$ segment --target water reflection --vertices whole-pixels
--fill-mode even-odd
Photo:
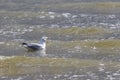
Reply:
[[[47,50],[39,50],[37,51],[27,50],[24,55],[26,57],[43,57],[47,56],[46,51]]]

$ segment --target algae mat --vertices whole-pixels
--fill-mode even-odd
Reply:
[[[10,58],[4,57],[4,59],[1,59],[0,62],[1,66],[0,64],[0,76],[9,76],[22,75],[36,73],[45,72],[43,73],[59,74],[66,73],[66,71],[77,70],[78,70],[82,69],[88,71],[86,70],[92,69],[94,71],[99,71],[99,67],[100,67],[102,63],[103,65],[106,69],[119,69],[120,63],[116,62],[110,62],[104,61],[106,62],[94,60],[85,59],[87,60],[82,59],[78,59],[64,58],[44,58],[28,57],[24,57],[16,56],[15,58],[15,56]]]

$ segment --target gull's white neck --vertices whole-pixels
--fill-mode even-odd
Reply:
[[[46,48],[46,40],[43,36],[40,41],[41,48],[45,50]]]
[[[46,42],[43,42],[45,43],[40,44],[43,50],[44,49],[45,51],[46,47]]]
[[[43,39],[40,40],[40,45],[42,49],[46,49],[46,41]]]

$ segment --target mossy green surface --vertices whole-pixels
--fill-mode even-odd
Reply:
[[[108,30],[104,28],[96,27],[84,28],[76,27],[72,27],[70,28],[36,28],[32,31],[31,32],[27,32],[23,35],[25,36],[29,36],[27,37],[31,36],[35,36],[36,38],[36,35],[44,34],[45,35],[51,37],[49,38],[62,37],[64,39],[66,39],[70,37],[74,39],[74,40],[78,39],[82,37],[85,38],[89,38],[87,39],[91,38],[95,39],[93,38],[102,38],[103,36],[103,39],[105,35],[108,35],[112,33],[113,31],[108,29]]]
[[[55,73],[59,73],[64,72],[64,70],[68,68],[69,70],[69,68],[78,69],[78,70],[80,69],[84,69],[86,70],[90,68],[94,68],[96,69],[98,68],[100,63],[102,62],[100,61],[95,60],[79,59],[75,59],[69,58],[67,59],[63,58],[65,59],[61,58],[38,58],[22,57],[13,57],[15,58],[3,59],[5,60],[0,60],[0,70],[1,70],[0,72],[0,76],[5,76],[9,75],[7,76],[13,75],[28,74],[41,71],[47,69],[48,71],[46,72]],[[106,67],[110,68],[110,69],[114,67],[116,68],[118,69],[120,67],[115,67],[115,66],[119,64],[120,63],[114,62],[103,62],[103,65],[104,63]]]
[[[9,3],[9,1],[7,4],[7,1],[5,5],[7,6],[11,6],[8,8],[12,9],[15,7],[19,9],[18,11],[14,11],[14,9],[13,11],[4,9],[4,8],[0,10],[0,16],[4,16],[16,18],[35,18],[39,16],[46,16],[49,14],[47,13],[39,13],[40,10],[44,11],[47,10],[54,10],[52,11],[56,10],[71,11],[77,10],[78,11],[80,10],[82,12],[90,12],[97,13],[95,12],[99,13],[97,12],[102,13],[120,13],[119,8],[120,10],[120,2],[79,2],[75,3],[77,2],[72,3],[68,2],[64,3],[60,2],[62,3],[52,4],[46,4],[48,5],[37,3],[36,5],[32,5],[28,3],[28,4],[26,3],[22,6],[21,7],[19,3],[11,3],[13,2]],[[29,7],[35,7],[33,8],[39,11],[29,11]],[[5,3],[1,3],[2,6]],[[27,7],[25,9],[25,11],[23,7]]]
[[[61,28],[60,33],[67,34],[72,34],[79,35],[84,34],[82,35],[87,34],[85,35],[96,34],[101,33],[101,35],[103,31],[105,33],[106,32],[107,34],[107,30],[105,31],[104,29],[100,28],[94,28],[96,27],[88,28],[83,28],[73,27],[71,28],[62,29]]]
[[[86,45],[90,47],[91,46],[92,47],[96,46],[94,47],[101,48],[119,48],[120,46],[120,40],[116,40],[113,39],[109,40],[105,40],[93,41],[89,41],[85,43]]]
[[[37,12],[26,11],[22,12],[24,11],[10,11],[0,10],[0,16],[8,17],[9,19],[9,17],[12,18],[22,19],[27,18],[38,18],[40,16],[49,16],[49,13],[47,12],[42,12],[44,13],[40,12],[36,13]]]
[[[86,46],[88,48],[94,47],[99,48],[104,48],[102,49],[106,48],[110,49],[109,48],[111,49],[112,48],[119,48],[120,46],[120,40],[116,39],[118,40],[110,39],[111,40],[107,39],[109,40],[87,40],[83,41],[85,40],[73,41],[64,41],[58,42],[60,41],[56,42],[51,42],[53,41],[49,42],[48,46],[50,46],[54,45],[54,44],[59,46],[60,48],[60,46],[68,48],[74,48],[76,46],[85,47]]]

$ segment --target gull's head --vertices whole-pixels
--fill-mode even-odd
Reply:
[[[45,41],[47,41],[48,37],[44,36],[41,38]]]
[[[40,41],[41,44],[47,43],[46,42],[48,38],[49,37],[43,36]]]

